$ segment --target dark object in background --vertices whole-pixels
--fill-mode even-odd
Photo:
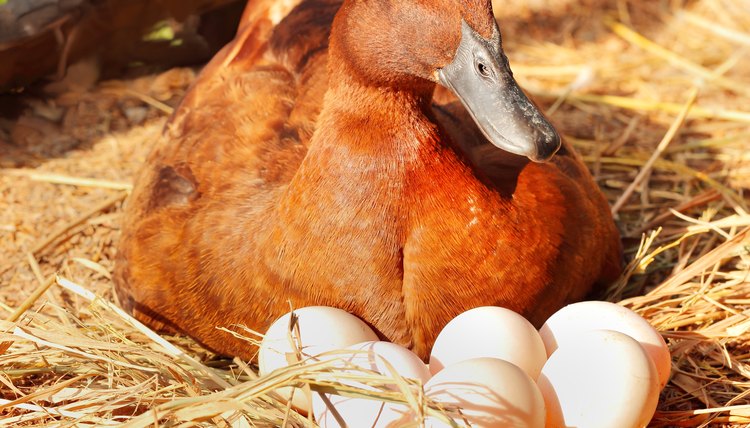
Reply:
[[[206,61],[233,36],[245,2],[235,0],[0,0],[0,92],[25,86],[47,75],[62,79],[68,66],[87,56],[95,55],[105,74],[115,74],[135,63],[153,64],[164,67],[193,64]],[[163,24],[169,37],[147,37],[157,23]]]
[[[85,0],[8,0],[0,5],[0,44],[11,43],[38,34],[62,20],[70,19],[78,8],[83,4]]]

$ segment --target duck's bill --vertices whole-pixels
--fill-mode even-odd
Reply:
[[[438,79],[441,84],[453,91],[463,104],[488,140],[494,145],[509,152],[527,157],[533,161],[540,162],[549,160],[560,147],[560,138],[556,131],[534,104],[527,98],[514,79],[506,58],[501,47],[499,30],[495,29],[495,34],[492,40],[485,40],[466,23],[462,22],[462,39],[452,62],[438,71]]]

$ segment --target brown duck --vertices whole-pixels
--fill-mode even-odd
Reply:
[[[618,235],[606,202],[583,164],[516,84],[512,76],[489,0],[307,0],[288,2],[253,0],[248,5],[237,37],[209,63],[173,115],[146,162],[127,205],[115,274],[117,294],[122,305],[156,329],[185,332],[219,353],[252,358],[256,349],[216,328],[240,324],[261,332],[292,306],[326,305],[342,308],[366,320],[383,338],[406,346],[426,358],[438,332],[453,316],[479,305],[500,305],[519,312],[537,324],[563,305],[583,298],[596,285],[614,280],[620,272],[621,251]]]

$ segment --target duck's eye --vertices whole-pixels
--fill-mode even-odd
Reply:
[[[489,77],[490,76],[490,72],[487,66],[486,66],[481,62],[477,62],[476,66],[479,73],[481,75],[485,77]]]

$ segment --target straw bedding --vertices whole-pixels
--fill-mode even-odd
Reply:
[[[515,0],[496,3],[505,45],[517,78],[583,156],[613,207],[630,263],[623,277],[606,291],[606,298],[636,310],[662,332],[673,355],[673,377],[663,393],[652,426],[744,425],[750,423],[750,216],[745,192],[750,182],[750,2],[746,0],[665,1],[591,0],[556,2]],[[69,73],[70,79],[47,90],[0,96],[0,362],[0,425],[148,426],[154,424],[224,426],[313,426],[313,422],[288,408],[284,398],[269,392],[277,385],[302,382],[314,388],[407,402],[422,412],[441,413],[421,395],[419,386],[366,372],[344,372],[328,363],[292,368],[275,376],[261,378],[243,361],[217,358],[184,337],[158,337],[113,306],[110,273],[121,208],[134,174],[166,118],[196,74],[194,69],[173,69],[143,77],[96,82],[96,68],[85,62]],[[364,389],[340,384],[343,374],[373,388]],[[397,391],[383,392],[387,382],[398,382]]]

